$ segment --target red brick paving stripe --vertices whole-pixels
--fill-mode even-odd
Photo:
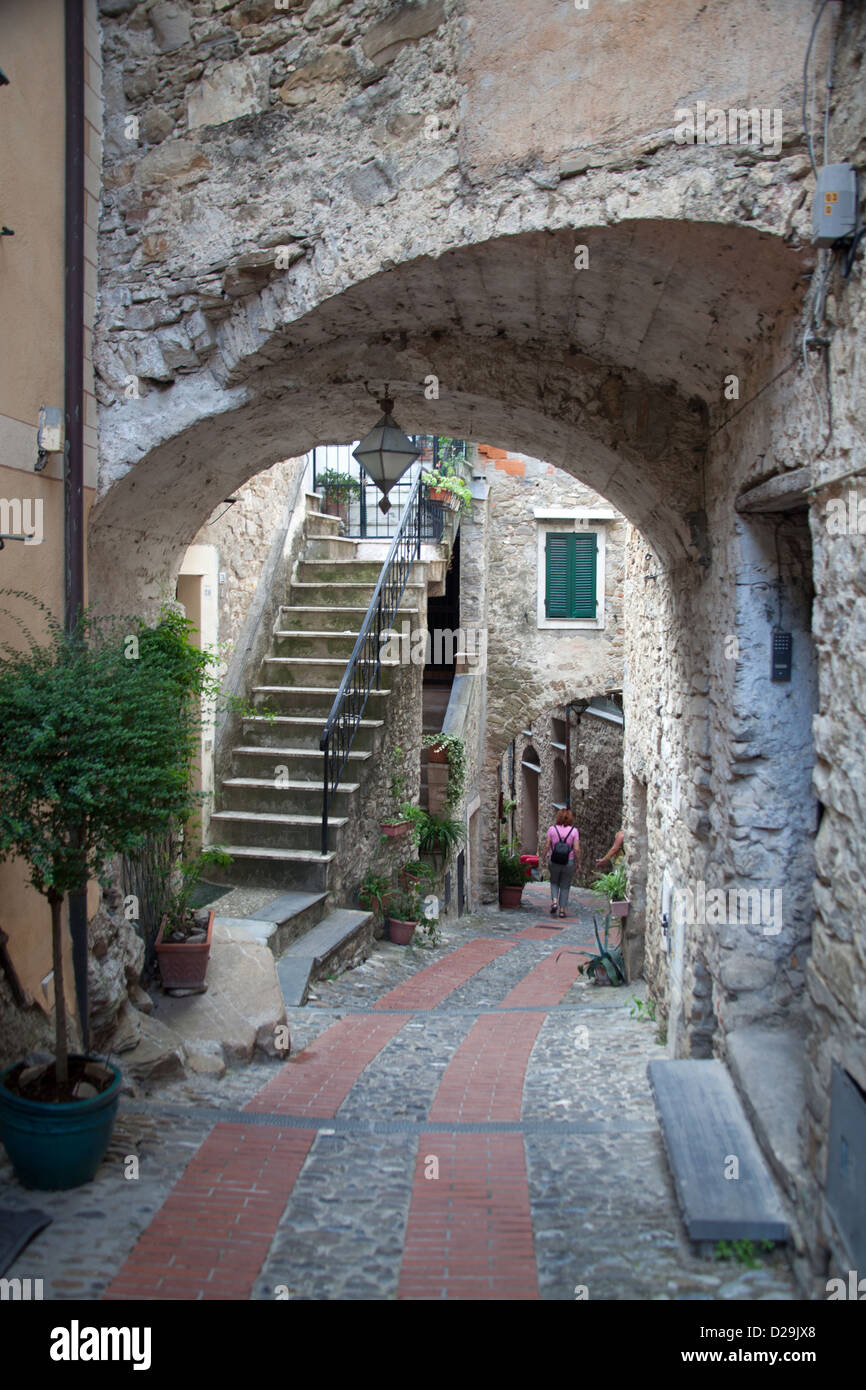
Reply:
[[[199,1149],[106,1291],[104,1299],[190,1300],[224,1298],[248,1299],[316,1131],[258,1127],[241,1124],[218,1123]]]
[[[515,934],[517,939],[526,940],[553,940],[564,928],[543,923],[540,923],[533,926],[525,928]]]
[[[578,977],[578,968],[588,955],[587,950],[572,946],[552,951],[540,961],[500,1003],[499,1008],[511,1008],[531,1006],[551,1006],[560,1002]]]
[[[302,1051],[295,1060],[287,1063],[280,1071],[243,1109],[250,1112],[286,1113],[294,1116],[328,1118],[333,1117],[363,1070],[410,1018],[410,1014],[379,1016],[368,1015],[348,1017],[330,1027]]]
[[[520,1121],[524,1075],[531,1050],[546,1015],[539,1013],[483,1015],[475,1022],[444,1072],[429,1114],[430,1121],[454,1120],[466,1122],[485,1121]]]
[[[436,1006],[454,990],[485,966],[511,949],[515,941],[486,938],[476,938],[451,952],[443,959],[423,969],[384,995],[372,1008],[407,1008],[424,1009]]]
[[[461,1135],[425,1133],[419,1146],[397,1299],[521,1300],[539,1298],[523,1140],[519,1135]],[[424,1177],[430,1155],[438,1158],[438,1178]]]

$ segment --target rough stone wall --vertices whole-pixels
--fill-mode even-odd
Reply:
[[[197,534],[193,543],[215,546],[219,553],[219,569],[226,577],[219,587],[219,640],[233,650],[255,594],[277,533],[286,528],[288,508],[295,503],[299,478],[306,466],[306,458],[282,461],[252,478],[234,494],[237,499],[235,505],[223,508]]]
[[[649,533],[664,553],[693,554],[689,517],[701,503],[692,464],[707,398],[731,348],[750,358],[788,309],[800,257],[781,242],[799,228],[806,164],[800,151],[678,145],[673,138],[676,101],[705,89],[739,103],[754,83],[796,130],[796,76],[808,18],[775,0],[759,13],[747,68],[740,61],[734,0],[696,18],[667,114],[657,86],[646,110],[630,110],[628,130],[600,127],[593,95],[621,76],[623,57],[604,24],[565,7],[534,9],[520,61],[543,76],[554,50],[563,72],[572,73],[569,122],[515,127],[528,142],[524,158],[492,159],[482,71],[500,67],[503,25],[457,0],[391,7],[357,3],[338,6],[131,5],[104,7],[106,132],[97,367],[102,411],[101,494],[91,538],[94,577],[113,572],[115,592],[146,587],[135,553],[146,542],[149,576],[161,576],[222,496],[275,460],[325,440],[356,437],[368,425],[370,379],[393,382],[410,428],[482,438],[533,451],[584,476]],[[653,31],[682,33],[683,15],[657,3]],[[575,270],[575,227],[591,251],[590,271]],[[512,86],[516,120],[525,91]],[[442,390],[424,395],[431,372]]]
[[[600,871],[596,868],[596,860],[607,853],[623,820],[623,726],[585,713],[574,722],[571,735],[572,805],[580,831],[583,850],[581,881],[589,887]],[[586,767],[585,788],[575,770],[580,767]]]
[[[353,810],[341,835],[339,852],[330,886],[337,902],[356,903],[359,887],[367,871],[389,878],[416,854],[409,840],[385,840],[380,827],[380,821],[397,813],[391,793],[391,783],[397,769],[394,750],[399,747],[403,753],[402,773],[406,780],[405,792],[401,799],[417,805],[419,800],[422,727],[423,666],[410,661],[388,668],[386,680],[390,693],[383,712],[384,728],[380,731],[373,759],[366,765],[359,779],[360,789]],[[419,592],[418,615],[411,618],[412,633],[426,628],[426,588]]]
[[[806,1097],[798,1210],[814,1272],[844,1272],[852,1257],[824,1201],[832,1064],[835,1060],[866,1088],[866,953],[862,823],[864,792],[862,759],[852,753],[863,744],[863,531],[858,509],[864,460],[862,417],[866,307],[860,269],[845,281],[838,257],[830,268],[825,333],[830,348],[810,354],[816,399],[800,360],[802,325],[780,341],[758,380],[743,372],[739,406],[720,401],[712,412],[706,482],[708,560],[700,582],[672,573],[635,535],[627,557],[626,781],[629,839],[646,845],[646,971],[682,1053],[724,1055],[729,1031],[755,1024],[799,1036],[806,1063]],[[674,928],[667,951],[660,926],[664,873],[679,887],[761,887],[779,896],[781,923],[733,920]],[[853,99],[864,17],[850,18],[840,41],[836,81],[842,94],[831,130],[837,155],[862,161],[862,95]],[[806,465],[812,470],[807,512],[736,513],[736,500],[747,488]],[[770,635],[777,618],[781,576],[782,627],[793,632],[793,680],[770,682]],[[689,632],[701,635],[692,660],[675,660]]]

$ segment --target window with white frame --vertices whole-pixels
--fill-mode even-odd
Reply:
[[[538,527],[538,595],[537,626],[541,629],[602,629],[604,625],[605,589],[605,551],[606,523],[615,520],[617,514],[611,509],[578,509],[566,511],[535,510]]]

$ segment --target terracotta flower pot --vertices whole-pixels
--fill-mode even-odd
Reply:
[[[449,505],[452,495],[450,490],[438,488],[429,488],[429,499],[441,505]]]
[[[395,944],[407,945],[412,939],[417,923],[412,921],[388,918],[386,922],[390,940]]]
[[[523,885],[500,885],[499,890],[499,899],[500,907],[505,908],[512,908],[520,906],[522,897]]]
[[[627,917],[630,906],[630,900],[610,901],[610,911],[611,917],[618,918],[623,918]]]
[[[382,832],[386,837],[394,839],[400,839],[405,837],[408,833],[411,823],[409,820],[395,823],[380,823],[380,828]]]
[[[211,946],[215,911],[210,909],[205,941],[187,942],[164,941],[166,922],[164,917],[155,944],[163,988],[194,988],[204,984]]]

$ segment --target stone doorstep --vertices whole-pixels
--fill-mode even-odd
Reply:
[[[743,1027],[728,1033],[725,1041],[727,1064],[747,1115],[760,1145],[782,1189],[796,1207],[808,1176],[802,1163],[798,1124],[805,1108],[806,1078],[805,1033],[794,1028],[772,1029],[757,1027]]]
[[[285,1003],[289,1008],[304,1004],[310,980],[326,972],[328,966],[338,960],[361,958],[367,955],[372,944],[373,914],[347,909],[337,908],[310,930],[288,947],[277,964],[277,974]]]
[[[215,926],[224,925],[233,931],[247,934],[256,944],[266,946],[277,960],[293,941],[316,926],[322,919],[327,909],[328,893],[307,893],[298,891],[283,893],[245,918],[215,917]]]
[[[669,1165],[687,1233],[696,1242],[743,1239],[786,1242],[791,1232],[772,1178],[725,1065],[719,1060],[650,1060],[647,1069]],[[725,1165],[733,1155],[739,1164],[738,1178],[725,1178]]]

